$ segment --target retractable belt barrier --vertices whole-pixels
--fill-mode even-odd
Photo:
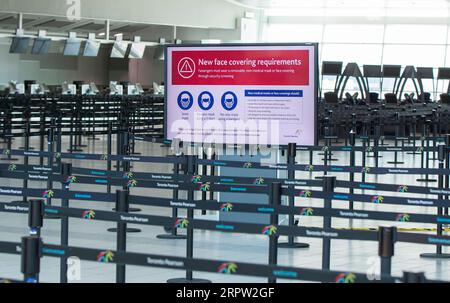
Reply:
[[[90,221],[102,221],[127,223],[156,226],[175,226],[179,225],[183,228],[188,228],[213,231],[275,236],[291,236],[311,238],[321,238],[351,240],[378,241],[378,236],[377,232],[371,231],[351,230],[329,229],[325,229],[313,227],[304,227],[276,225],[269,225],[245,223],[239,223],[223,222],[203,220],[191,220],[159,216],[135,214],[87,209],[72,208],[52,206],[44,206],[45,214],[50,215],[82,219]],[[446,236],[440,236],[412,233],[397,233],[397,241],[421,244],[437,244],[445,246],[450,246],[450,237]],[[8,203],[0,203],[0,211],[15,213],[28,213],[29,207]],[[188,201],[184,201],[185,205],[191,203]],[[139,197],[136,199],[145,199],[145,197]],[[133,196],[129,197],[133,202]],[[378,214],[382,216],[383,212]],[[233,209],[234,205],[230,207]]]
[[[298,280],[331,283],[391,283],[402,282],[402,278],[398,278],[387,275],[381,275],[375,279],[369,279],[367,274],[347,272],[331,271],[326,271],[315,269],[280,266],[254,264],[242,262],[233,262],[222,260],[214,260],[178,257],[163,255],[137,253],[109,250],[94,249],[66,246],[53,245],[41,243],[40,251],[43,256],[62,258],[66,258],[75,256],[82,260],[94,262],[140,266],[206,272],[231,275],[240,275],[258,277],[269,277],[293,280]],[[0,252],[11,254],[19,254],[22,249],[21,243],[5,242],[0,242]]]
[[[197,159],[195,164],[200,165],[223,167],[230,167],[252,169],[261,169],[284,170],[292,169],[296,171],[315,172],[353,173],[376,174],[424,175],[450,175],[450,169],[428,168],[388,168],[361,166],[346,166],[324,165],[296,164],[274,164],[254,162],[225,161],[201,159]],[[62,159],[92,160],[101,161],[116,161],[139,162],[156,163],[185,164],[185,160],[181,157],[128,156],[119,155],[97,154],[52,153],[44,152],[24,151],[20,150],[14,151],[6,149],[0,149],[0,154],[9,155],[15,155],[33,157],[49,157],[53,154],[55,158]]]

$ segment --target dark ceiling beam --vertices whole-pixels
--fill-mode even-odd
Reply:
[[[73,22],[75,23],[65,26],[59,28],[59,31],[68,31],[78,29],[84,26],[89,25],[95,22],[92,20],[82,20],[84,21]]]
[[[29,22],[23,24],[23,28],[36,27],[41,26],[45,24],[56,20],[55,19],[54,17],[49,17],[47,18],[39,18]]]

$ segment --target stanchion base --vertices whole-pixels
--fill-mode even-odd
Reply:
[[[335,162],[339,160],[337,159],[331,158],[333,159],[327,159],[327,161]],[[325,161],[325,159],[320,159],[323,161]]]
[[[309,248],[310,246],[309,244],[305,243],[299,243],[295,242],[293,243],[286,242],[282,243],[278,243],[278,248],[287,248],[300,249]]]
[[[128,233],[138,233],[143,232],[140,229],[136,228],[127,228],[126,231]],[[106,230],[109,232],[117,233],[115,232],[117,232],[117,228],[110,228]]]
[[[159,234],[161,235],[157,235],[156,238],[160,239],[177,240],[184,240],[188,238],[184,235],[180,235],[166,234]]]
[[[404,162],[398,161],[390,161],[386,163],[390,164],[404,164]]]
[[[85,148],[89,146],[87,145],[81,144],[83,145],[76,145],[76,147],[78,147]]]
[[[27,150],[25,147],[20,147],[17,149],[22,150]],[[28,150],[34,150],[36,149],[33,147],[29,147]]]
[[[421,259],[422,258],[433,259],[450,259],[450,254],[445,254],[429,253],[422,253],[424,254],[420,254]]]
[[[81,152],[84,150],[80,149],[69,149],[66,151],[71,152]]]
[[[430,183],[434,182],[437,182],[437,180],[433,179],[416,179],[417,182],[432,182]]]
[[[368,155],[365,157],[370,158],[381,158],[384,156],[379,156],[377,157],[373,155]]]
[[[100,139],[101,138],[97,138],[95,137],[96,138],[89,137],[86,139],[89,141],[99,141]]]
[[[411,155],[420,155],[423,153],[417,152],[409,152],[406,154]]]
[[[167,283],[174,284],[187,284],[191,283],[200,284],[206,284],[213,283],[209,280],[203,279],[194,279],[190,280],[185,278],[173,278],[175,279],[171,279],[167,280]]]

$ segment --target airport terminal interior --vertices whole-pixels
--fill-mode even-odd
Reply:
[[[116,1],[96,0],[0,0],[0,282],[57,283],[397,283],[450,282],[450,24],[450,2],[446,0],[143,0]]]

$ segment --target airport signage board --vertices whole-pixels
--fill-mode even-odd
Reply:
[[[222,44],[220,45],[171,45],[166,47],[165,118],[165,136],[169,141],[179,137],[183,142],[230,144],[253,144],[286,145],[290,143],[296,143],[300,145],[316,145],[316,131],[317,119],[316,112],[318,65],[317,44],[266,44],[236,45]]]

